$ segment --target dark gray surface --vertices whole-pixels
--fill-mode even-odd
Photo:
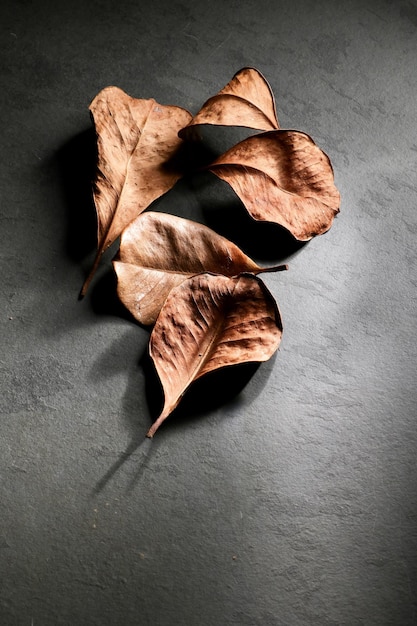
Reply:
[[[5,626],[104,625],[200,626],[417,625],[416,526],[416,247],[417,225],[416,156],[417,2],[376,0],[260,2],[183,1],[171,2],[21,2],[1,3],[1,297],[1,448],[0,623]],[[213,409],[194,405],[195,419],[172,420],[158,434],[149,451],[140,445],[152,419],[143,358],[149,333],[124,317],[115,303],[108,258],[86,299],[78,303],[77,295],[92,258],[94,226],[88,201],[91,143],[88,104],[100,89],[113,83],[134,96],[182,106],[194,112],[246,64],[262,70],[274,90],[281,126],[307,131],[331,157],[342,198],[341,212],[331,230],[292,256],[288,273],[264,276],[279,304],[286,328],[278,357],[260,367],[239,396]],[[181,185],[157,207],[201,220],[203,204],[222,202],[224,188]]]

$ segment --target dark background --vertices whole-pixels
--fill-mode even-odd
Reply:
[[[1,447],[0,622],[2,626],[107,625],[195,626],[417,625],[416,317],[417,1],[411,0],[228,1],[210,0],[83,2],[3,0],[0,11],[1,193]],[[289,256],[290,271],[263,276],[280,306],[285,332],[278,355],[257,369],[241,392],[213,403],[220,386],[201,392],[160,430],[151,446],[142,443],[160,396],[145,363],[149,331],[133,323],[116,300],[109,255],[82,302],[77,295],[94,256],[95,220],[88,193],[94,164],[94,140],[87,106],[104,86],[117,85],[133,96],[181,106],[194,113],[241,68],[258,67],[273,87],[281,127],[306,131],[331,158],[342,197],[341,212],[330,231]],[[217,181],[193,180],[179,184],[155,208],[207,222],[237,208],[232,193]],[[254,228],[251,243],[258,246],[257,262],[265,263],[259,231]],[[270,256],[286,256],[280,238]],[[228,377],[227,388],[237,392],[236,380]]]

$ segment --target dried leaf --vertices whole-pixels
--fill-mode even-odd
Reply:
[[[250,274],[243,274],[237,277],[229,277],[207,274],[201,274],[190,278],[171,291],[160,313],[150,338],[150,354],[163,387],[165,400],[163,410],[148,432],[148,437],[152,437],[160,425],[172,412],[191,383],[207,373],[224,367],[247,362],[260,362],[268,360],[278,348],[282,334],[282,322],[275,300],[260,279]]]
[[[298,241],[306,241],[317,235],[324,233],[331,227],[334,217],[339,211],[340,195],[334,183],[333,171],[329,158],[314,142],[307,134],[293,130],[277,130],[256,135],[242,141],[213,162],[208,169],[231,186],[254,219],[276,223],[287,229]]]
[[[96,96],[90,106],[96,130],[98,146],[98,165],[94,193],[94,197],[98,222],[98,251],[94,266],[81,291],[84,296],[104,250],[116,240],[127,225],[156,199],[168,191],[183,174],[172,161],[182,142],[177,133],[191,118],[191,113],[179,107],[161,105],[152,99],[134,99],[117,87],[107,87]]]
[[[113,263],[118,280],[117,292],[120,299],[137,321],[143,324],[150,324],[154,323],[166,298],[171,290],[189,277],[204,272],[209,272],[232,276],[245,272],[257,273],[287,269],[283,265],[267,268],[261,268],[234,244],[206,226],[196,222],[168,214],[149,211],[136,218],[123,232],[118,255]]]
[[[237,72],[229,83],[214,96],[207,100],[192,121],[179,133],[181,137],[189,139],[198,138],[198,128],[203,125],[241,126],[259,130],[267,131],[279,128],[273,92],[265,77],[256,69],[246,67]]]

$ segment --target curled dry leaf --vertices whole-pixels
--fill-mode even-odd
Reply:
[[[180,131],[180,136],[187,139],[198,138],[198,128],[202,125],[208,125],[241,126],[266,131],[279,128],[273,92],[264,76],[256,69],[246,67],[237,72],[229,83],[214,96],[207,100],[197,114],[185,128]]]
[[[249,362],[260,362],[268,360],[278,348],[282,334],[282,322],[275,300],[260,279],[250,274],[243,274],[236,277],[229,277],[207,274],[201,274],[188,279],[171,291],[160,313],[150,338],[150,353],[163,388],[165,401],[161,414],[151,427],[147,436],[152,437],[161,424],[172,412],[191,383],[209,372],[228,366]]]
[[[173,160],[182,142],[178,135],[178,131],[191,120],[191,114],[181,107],[160,105],[154,99],[135,99],[116,87],[106,87],[91,102],[90,109],[96,129],[98,148],[98,166],[94,189],[94,196],[98,225],[98,252],[93,268],[81,291],[84,296],[104,250],[116,240],[127,225],[156,199],[168,191],[183,174],[174,164]]]
[[[117,289],[119,298],[135,318],[142,324],[153,324],[157,317],[166,298],[171,290],[188,278],[199,273],[209,272],[232,276],[245,272],[257,273],[287,269],[283,265],[267,268],[261,268],[235,245],[206,226],[196,222],[168,214],[149,211],[136,218],[123,232],[118,254],[113,262],[118,281]]]
[[[307,134],[293,130],[277,130],[256,135],[244,140],[236,145],[209,165],[208,169],[231,186],[253,218],[259,220],[277,223],[287,229],[297,240],[306,241],[317,235],[324,233],[331,227],[334,217],[339,211],[340,195],[334,183],[333,171],[329,158],[314,142]]]

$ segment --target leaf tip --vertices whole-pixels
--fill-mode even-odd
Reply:
[[[92,277],[92,272],[86,279],[83,284],[81,288],[78,296],[78,300],[81,301],[85,296],[89,287]]]
[[[152,425],[148,431],[146,435],[146,438],[152,440],[155,434],[165,417],[164,416],[161,420],[161,415]]]

